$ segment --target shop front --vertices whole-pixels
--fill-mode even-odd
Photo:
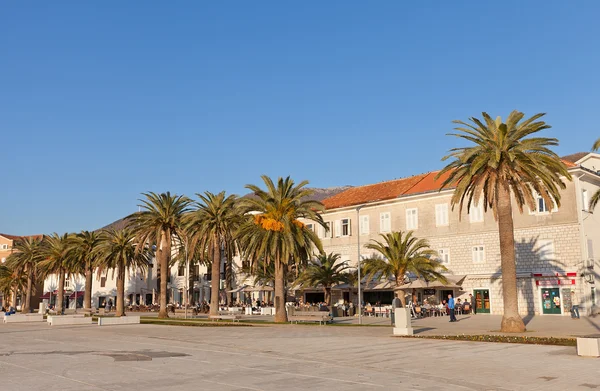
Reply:
[[[473,291],[475,312],[478,314],[489,314],[491,309],[490,302],[490,289],[474,289]]]
[[[537,275],[536,284],[539,290],[541,309],[541,313],[545,315],[560,315],[570,313],[572,304],[571,301],[571,291],[575,286],[576,280],[572,278],[541,278]],[[566,277],[572,277],[573,273],[569,273]]]

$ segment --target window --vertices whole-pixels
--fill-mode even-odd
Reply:
[[[6,244],[2,244],[1,247],[3,250],[7,250],[8,249],[8,245]]]
[[[363,235],[368,235],[370,231],[369,222],[369,216],[367,215],[362,215],[364,216],[360,216],[360,234]]]
[[[181,277],[185,276],[185,266],[184,264],[180,264],[178,270],[178,276]]]
[[[331,222],[325,222],[325,227],[319,226],[319,237],[324,238],[328,238],[332,237],[331,226]]]
[[[101,287],[105,287],[106,285],[106,277],[101,277],[100,281],[100,285]]]
[[[351,220],[346,218],[341,220],[341,236],[350,236],[351,234]]]
[[[472,256],[473,262],[485,262],[485,247],[482,245],[477,245],[479,246],[474,246],[472,249]]]
[[[309,231],[313,231],[314,233],[314,224],[310,223],[311,224],[307,224],[305,225],[306,227]]]
[[[584,211],[588,211],[589,207],[588,191],[585,189],[583,189],[582,192],[582,208]]]
[[[483,222],[484,220],[484,215],[483,206],[480,202],[476,204],[472,204],[469,209],[470,223],[476,222]]]
[[[551,260],[555,259],[554,249],[554,245],[553,240],[541,239],[539,240],[538,241],[538,246],[537,251],[539,255],[539,259],[542,260]]]
[[[436,226],[445,226],[449,225],[448,216],[448,204],[436,204],[435,206]]]
[[[390,232],[391,230],[391,216],[389,212],[385,212],[380,214],[380,232]]]
[[[418,229],[418,209],[416,208],[406,209],[406,229],[409,230],[413,230]]]
[[[530,210],[530,214],[543,214],[557,211],[557,208],[555,204],[553,208],[551,211],[548,207],[548,206],[542,196],[538,194],[534,194],[535,202],[535,208],[536,208],[532,213]]]
[[[446,265],[450,263],[450,253],[449,249],[439,249],[438,252],[439,257],[438,259],[442,264]]]

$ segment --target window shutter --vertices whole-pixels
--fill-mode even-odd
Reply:
[[[593,241],[590,239],[587,240],[587,245],[588,257],[589,259],[593,259],[594,258]]]
[[[351,236],[352,234],[352,228],[351,219],[346,220],[348,221],[348,236]]]
[[[337,237],[341,236],[341,222],[340,220],[336,220],[335,223],[335,230],[334,228],[335,233],[335,237]]]

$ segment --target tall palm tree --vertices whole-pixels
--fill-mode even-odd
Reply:
[[[7,308],[10,301],[11,293],[13,285],[13,274],[11,269],[4,265],[0,263],[0,293],[2,294],[3,300],[2,305]]]
[[[323,289],[325,302],[327,306],[331,306],[331,289],[334,284],[350,282],[349,273],[350,268],[346,263],[339,262],[341,255],[336,253],[330,253],[328,254],[319,254],[316,258],[309,261],[309,265],[300,275],[296,282],[303,286],[316,287],[321,285]]]
[[[41,242],[41,237],[25,237],[17,240],[14,245],[15,251],[7,257],[6,266],[11,269],[14,273],[26,276],[27,283],[24,292],[24,298],[21,311],[25,313],[31,312],[30,304],[37,275],[37,265],[41,258],[40,246]]]
[[[169,192],[159,194],[149,192],[144,194],[145,199],[140,200],[142,210],[129,216],[130,222],[128,226],[133,230],[138,244],[136,248],[138,252],[142,252],[148,246],[156,245],[156,257],[159,263],[160,275],[160,305],[159,318],[167,318],[167,285],[173,238],[178,239],[183,232],[183,216],[188,210],[191,200],[184,196],[173,195]]]
[[[373,240],[365,245],[366,248],[376,251],[381,256],[371,258],[364,261],[365,275],[369,281],[377,276],[387,278],[394,278],[396,287],[401,286],[407,273],[412,273],[427,281],[436,280],[448,282],[441,273],[448,270],[437,259],[437,252],[431,249],[427,240],[418,238],[413,235],[413,231],[404,232],[399,231],[380,235],[384,241]],[[399,290],[399,294],[402,305],[406,306],[404,291]]]
[[[106,270],[112,270],[114,277],[115,271],[117,276],[117,293],[116,316],[125,316],[125,308],[124,304],[126,272],[133,273],[139,270],[145,273],[149,264],[150,253],[148,247],[142,244],[142,249],[138,252],[135,236],[129,229],[112,230],[103,231],[100,237],[100,241],[93,254],[96,258],[96,265],[98,268],[98,275],[100,275]]]
[[[237,230],[240,222],[240,214],[236,204],[237,197],[233,195],[226,196],[225,191],[215,194],[207,191],[203,194],[197,194],[200,200],[194,203],[195,209],[186,216],[186,227],[191,235],[191,248],[207,249],[211,257],[211,284],[210,315],[218,315],[219,303],[220,273],[222,256],[222,251],[232,248],[233,236]]]
[[[589,204],[590,211],[593,211],[600,200],[600,190],[597,190],[592,196],[590,200],[590,206]],[[598,151],[600,148],[600,138],[594,142],[592,149],[592,151]]]
[[[58,278],[58,282],[56,304],[56,312],[59,314],[63,312],[64,298],[64,289],[66,277],[71,274],[72,268],[71,260],[69,254],[70,235],[66,233],[61,236],[56,233],[44,238],[41,247],[41,260],[38,266],[44,277],[52,274],[56,274]]]
[[[565,188],[562,178],[571,180],[571,176],[561,158],[548,147],[559,145],[556,138],[528,137],[542,130],[550,128],[544,121],[539,120],[544,114],[537,114],[525,120],[522,112],[512,111],[504,123],[499,116],[494,120],[486,112],[482,113],[483,120],[473,117],[470,122],[454,121],[458,126],[451,135],[466,140],[473,144],[467,147],[455,148],[442,160],[451,159],[450,163],[438,174],[437,178],[446,176],[441,188],[456,187],[450,203],[453,207],[458,204],[460,213],[464,207],[468,208],[473,204],[483,203],[484,210],[491,209],[498,222],[500,246],[504,311],[501,327],[502,332],[525,332],[525,326],[518,312],[518,306],[513,215],[513,199],[520,213],[526,205],[533,210],[536,202],[535,193],[542,197],[547,205],[554,205],[560,208],[560,190]]]
[[[0,293],[2,293],[5,302],[3,304],[5,307],[7,302],[16,308],[16,299],[18,292],[25,292],[27,285],[27,278],[25,274],[17,271],[4,265],[0,265]]]
[[[92,284],[93,272],[95,267],[96,249],[100,242],[100,237],[96,232],[82,231],[81,232],[71,237],[69,245],[70,252],[75,270],[76,270],[85,276],[85,283],[83,308],[87,309],[91,309],[92,289]]]
[[[238,234],[246,259],[256,262],[261,259],[268,263],[273,262],[275,266],[275,322],[287,322],[285,303],[286,296],[285,287],[285,269],[291,259],[295,262],[309,258],[315,247],[319,253],[323,253],[321,242],[314,232],[306,227],[299,219],[306,219],[314,221],[324,227],[326,226],[319,212],[324,209],[323,203],[307,199],[312,194],[312,190],[304,188],[309,182],[304,181],[296,185],[290,177],[284,178],[279,178],[276,185],[268,176],[262,176],[266,191],[255,185],[245,186],[254,193],[254,197],[248,197],[241,200],[242,210],[247,217]]]

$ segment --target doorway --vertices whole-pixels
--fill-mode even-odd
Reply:
[[[541,288],[542,308],[544,314],[556,314],[560,315],[562,313],[561,308],[560,288]]]
[[[475,290],[474,289],[475,305],[476,313],[490,313],[490,297],[488,289],[479,289]]]

